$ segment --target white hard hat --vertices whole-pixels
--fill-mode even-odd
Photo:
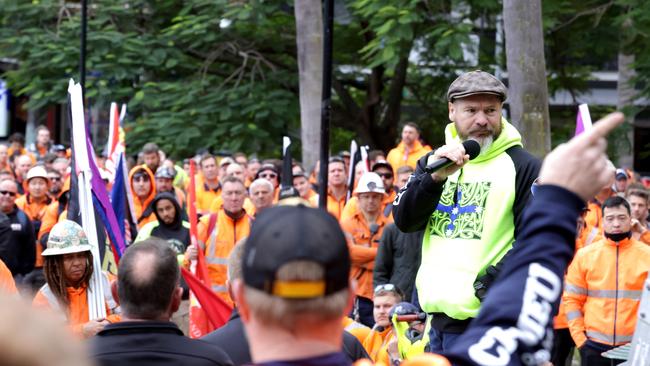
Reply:
[[[354,193],[356,195],[360,193],[379,193],[384,195],[386,194],[384,185],[382,180],[379,175],[373,172],[365,172],[361,177],[358,182],[357,186]]]
[[[73,221],[64,219],[54,225],[54,226],[50,232],[47,243],[47,249],[42,252],[42,256],[48,256],[82,252],[91,250],[91,246],[85,233],[80,225]]]
[[[44,167],[42,166],[33,166],[28,172],[26,177],[26,181],[28,181],[32,179],[33,178],[42,178],[46,180],[49,184],[49,179],[47,175],[47,173]]]

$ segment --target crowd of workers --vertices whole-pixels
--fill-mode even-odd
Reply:
[[[446,144],[434,150],[421,141],[417,124],[404,123],[399,144],[387,153],[370,150],[367,160],[354,165],[356,180],[349,182],[351,155],[344,151],[328,161],[327,215],[317,209],[318,165],[310,172],[294,161],[291,171],[283,171],[281,159],[262,160],[239,153],[221,157],[205,152],[179,162],[167,158],[154,142],[146,144],[130,166],[128,178],[134,217],[125,223],[128,248],[115,273],[104,273],[107,317],[89,320],[87,293],[93,269],[91,246],[81,226],[65,218],[70,195],[70,153],[64,146],[52,144],[48,128],[39,126],[35,143],[27,147],[18,133],[0,148],[0,286],[59,316],[78,339],[86,339],[91,357],[100,364],[188,364],[339,365],[370,362],[386,365],[407,364],[426,354],[425,364],[564,364],[571,361],[577,346],[583,365],[611,364],[601,353],[632,341],[641,292],[650,264],[650,232],[647,182],[632,170],[605,165],[600,125],[614,125],[613,116],[549,155],[545,174],[541,161],[524,150],[519,132],[502,115],[502,108],[508,89],[491,74],[478,71],[462,74],[447,90],[450,123],[445,130]],[[212,291],[235,308],[227,324],[197,341],[187,339],[188,286],[179,279],[180,266],[189,269],[201,250],[205,257]],[[546,301],[547,314],[534,314],[543,332],[504,346],[507,361],[491,363],[504,355],[486,339],[493,326],[524,328],[514,323],[529,301]],[[198,219],[198,245],[192,245],[188,209],[191,158],[200,171],[194,176]],[[527,276],[543,278],[553,296],[527,301]],[[481,153],[471,161],[461,142],[470,139],[479,142]],[[100,155],[96,157],[108,190],[113,183]],[[431,173],[426,166],[445,157],[451,164]],[[290,174],[294,190],[281,190],[282,175]],[[553,282],[555,277],[567,274],[563,295]],[[558,247],[544,253],[541,235]],[[558,160],[582,172],[569,175]],[[493,335],[502,345],[509,337]],[[533,274],[533,264],[545,264]]]

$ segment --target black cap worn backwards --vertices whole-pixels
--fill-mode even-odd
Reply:
[[[254,222],[249,236],[246,240],[242,265],[243,279],[245,285],[278,297],[293,299],[306,299],[326,296],[347,288],[349,283],[350,258],[346,240],[337,220],[327,212],[300,205],[298,206],[278,206],[265,209]],[[294,261],[310,261],[321,265],[324,270],[324,278],[316,281],[283,281],[276,278],[277,271],[284,265]]]

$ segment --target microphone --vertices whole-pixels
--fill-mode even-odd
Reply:
[[[424,169],[426,173],[430,174],[441,169],[448,167],[454,164],[450,159],[446,158],[441,158],[428,165]],[[480,145],[477,141],[473,140],[467,140],[462,143],[466,153],[469,155],[469,160],[476,158],[479,154],[481,149]]]

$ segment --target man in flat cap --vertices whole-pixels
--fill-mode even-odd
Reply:
[[[520,134],[502,115],[502,107],[507,95],[507,90],[503,83],[487,72],[473,71],[461,75],[450,85],[447,95],[450,124],[445,128],[446,144],[435,151],[427,154],[418,161],[416,170],[395,200],[393,211],[395,223],[402,232],[425,230],[422,245],[422,259],[416,281],[417,294],[422,309],[432,315],[430,338],[430,352],[446,351],[477,315],[487,289],[496,276],[505,255],[511,248],[520,229],[523,210],[531,195],[531,187],[539,172],[540,162],[523,149]],[[470,161],[462,142],[470,139],[477,141],[481,147],[480,155]],[[447,157],[453,164],[430,174],[425,172],[425,167],[432,162]]]

